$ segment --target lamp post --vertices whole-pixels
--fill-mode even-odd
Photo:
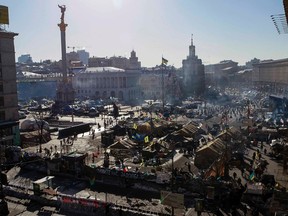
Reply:
[[[175,151],[173,148],[172,155],[172,165],[171,163],[172,167],[172,174],[171,177],[172,175],[171,184],[171,190],[173,193],[174,189],[174,155]],[[172,205],[171,214],[173,216],[174,216],[174,208]]]
[[[3,190],[3,184],[4,178],[7,178],[5,174],[2,174],[2,147],[0,144],[0,211],[1,215],[4,215],[5,216],[9,214],[8,206],[7,203],[4,198],[5,198]]]

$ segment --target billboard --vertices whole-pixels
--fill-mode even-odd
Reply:
[[[8,7],[0,5],[0,24],[9,24],[9,18],[8,11]]]

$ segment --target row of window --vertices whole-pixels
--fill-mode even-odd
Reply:
[[[113,77],[111,78],[78,78],[78,81],[83,83],[87,83],[91,81],[93,82],[93,86],[95,87],[104,88],[110,88],[116,87],[125,88],[126,86],[126,77],[119,77],[118,79]]]

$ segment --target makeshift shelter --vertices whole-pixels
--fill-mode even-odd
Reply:
[[[229,128],[220,133],[216,138],[219,138],[224,141],[229,141],[233,139],[233,140],[237,140],[241,138],[241,134],[239,130],[238,130],[234,127],[230,127],[232,128]]]
[[[183,126],[183,128],[178,131],[177,130],[178,134],[180,134],[181,136],[188,137],[194,137],[195,135],[195,134],[199,133],[200,129],[197,123],[193,122],[188,123],[187,125]]]
[[[175,148],[175,146],[182,148],[184,148],[188,150],[192,150],[192,149],[196,148],[194,143],[194,139],[190,137],[186,137],[182,136],[177,132],[179,131],[172,132],[174,133],[169,134],[162,139],[167,143],[167,148],[171,150]]]
[[[110,153],[110,154],[116,158],[120,159],[124,159],[125,158],[134,156],[137,150],[138,144],[134,142],[131,140],[127,138],[126,138],[118,141],[110,146],[109,145]]]
[[[150,123],[146,122],[145,123],[139,124],[137,126],[137,132],[141,134],[150,134],[152,130],[151,131],[151,127]]]
[[[30,118],[31,119],[25,119],[20,125],[21,132],[22,131],[31,131],[40,130],[41,128],[41,127],[46,130],[48,131],[49,130],[49,126],[48,122],[47,122],[43,120],[39,120]]]
[[[113,131],[115,136],[122,136],[126,135],[126,128],[122,126],[121,126],[118,124],[109,129]]]
[[[84,170],[85,162],[85,160],[88,155],[87,153],[81,153],[73,152],[73,153],[66,155],[63,156],[63,172],[74,175],[78,176],[78,177],[82,175]]]
[[[219,138],[209,142],[208,144],[203,146],[199,149],[196,152],[195,158],[194,161],[195,166],[200,169],[206,169],[210,167],[218,158],[224,154],[226,150],[226,146],[223,141]]]
[[[20,136],[21,142],[22,147],[29,145],[33,146],[34,145],[39,144],[39,143],[41,139],[41,143],[46,143],[50,141],[51,139],[50,133],[44,129],[43,129],[41,134],[41,130],[32,131],[28,132],[21,132]]]

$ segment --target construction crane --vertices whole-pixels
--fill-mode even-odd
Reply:
[[[81,48],[83,47],[75,46],[69,46],[66,48],[70,48],[74,51],[72,52],[75,52],[75,48]]]

